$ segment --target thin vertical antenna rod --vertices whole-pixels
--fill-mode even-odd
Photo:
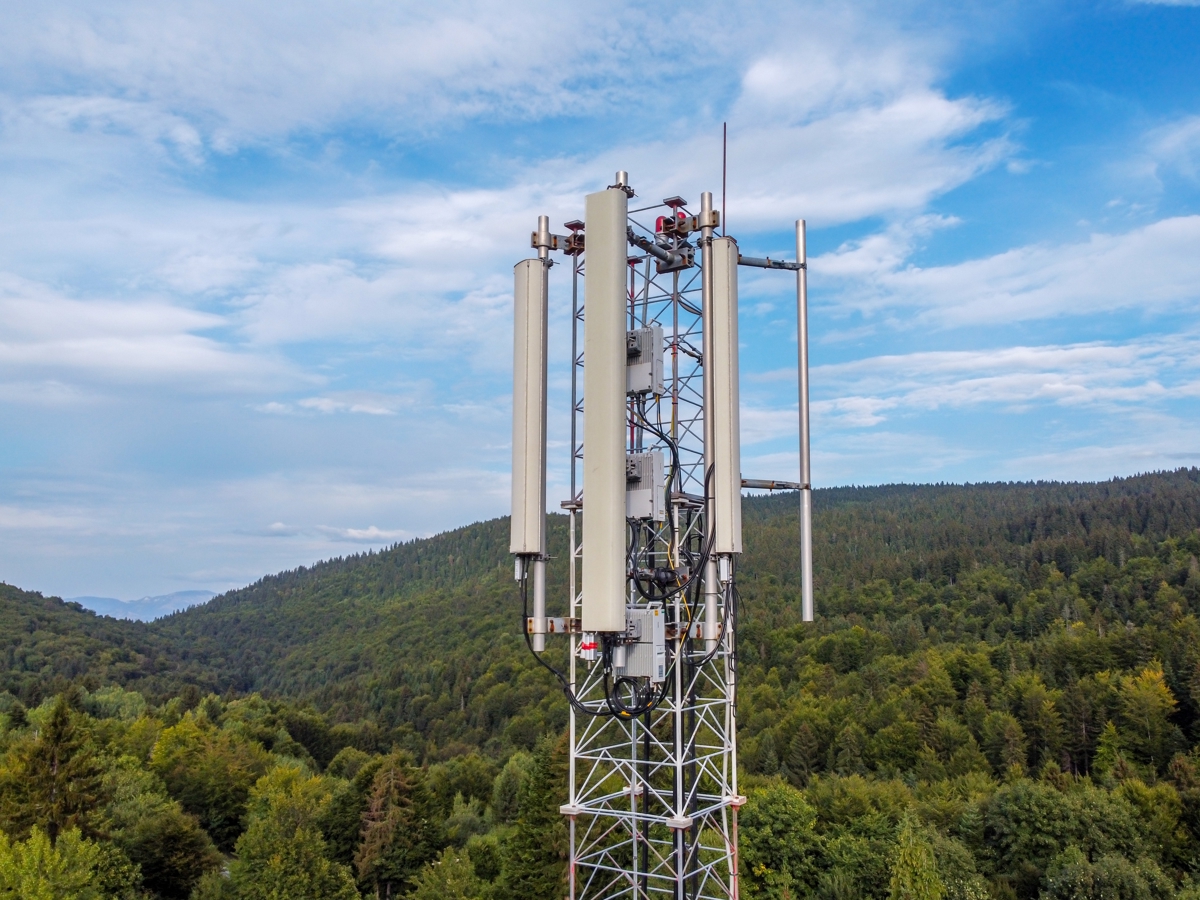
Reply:
[[[550,266],[549,253],[549,217],[538,216],[537,242],[538,257],[541,262],[541,311],[543,349],[542,354],[542,394],[541,473],[543,517],[543,548],[541,554],[532,560],[533,620],[531,640],[534,651],[541,652],[545,650],[546,617],[546,574],[547,552],[545,533],[546,471],[547,422],[545,411],[547,407],[548,364],[548,275]]]
[[[796,220],[796,240],[798,268],[797,281],[800,457],[801,545],[802,591],[802,622],[814,621],[812,545],[812,501],[810,447],[809,362],[807,293],[806,220]]]
[[[722,195],[721,218],[721,233],[723,236],[728,234],[726,215],[726,193],[727,159],[727,121],[723,125],[722,166]]]

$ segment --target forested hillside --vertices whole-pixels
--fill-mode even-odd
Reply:
[[[747,897],[920,897],[924,900],[1200,897],[1200,623],[1200,469],[1099,483],[842,488],[814,494],[818,622],[799,622],[795,496],[746,499],[744,555],[738,575],[742,593],[740,739],[751,803],[743,811],[744,890]],[[322,896],[354,895],[522,898],[560,897],[562,833],[556,810],[566,705],[524,650],[503,519],[272,577],[156,623],[116,622],[40,596],[0,586],[0,822],[0,897],[6,858],[30,860],[37,835],[75,834],[64,848],[115,896],[186,897],[205,870],[196,897],[258,897],[248,873],[284,844],[304,848],[282,866]],[[42,760],[65,757],[78,762],[77,805],[38,805]],[[164,861],[130,832],[141,808],[155,809],[180,835],[179,859]],[[559,516],[552,523],[551,598],[563,596],[565,525]],[[215,869],[223,853],[234,860],[227,877]]]

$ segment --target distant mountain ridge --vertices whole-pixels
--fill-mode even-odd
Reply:
[[[74,602],[101,615],[126,620],[151,621],[176,612],[204,604],[216,596],[215,592],[204,590],[185,590],[157,596],[149,596],[131,601],[123,601],[117,598],[90,596],[81,596],[64,598],[65,602]]]

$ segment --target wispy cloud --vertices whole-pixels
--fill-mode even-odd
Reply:
[[[123,477],[59,467],[55,472],[7,471],[7,484],[20,494],[20,502],[0,502],[0,524],[3,570],[0,580],[71,596],[90,584],[109,596],[135,572],[138,581],[166,591],[202,587],[218,590],[244,585],[267,573],[460,526],[468,518],[498,516],[507,510],[509,481],[486,468],[469,466],[471,456],[447,447],[451,468],[401,452],[397,458],[405,472],[389,471],[367,480],[349,458],[340,465],[313,465],[309,456],[308,467],[243,477],[157,477],[136,473]],[[339,434],[326,443],[339,444]]]
[[[26,7],[12,15],[0,40],[0,74],[32,95],[63,96],[65,86],[89,85],[93,91],[188,117],[218,152],[299,130],[315,133],[338,122],[367,120],[391,133],[420,133],[471,117],[499,121],[602,114],[611,110],[661,110],[664,89],[720,85],[728,72],[745,72],[744,87],[759,109],[787,107],[820,114],[868,101],[911,80],[913,69],[923,66],[925,80],[936,77],[936,62],[949,54],[952,35],[924,24],[920,38],[903,24],[904,9],[856,9],[821,3],[785,5],[748,1],[734,17],[718,2],[700,2],[685,9],[629,3],[575,5],[568,17],[553,3],[448,2],[433,6],[411,2],[278,5],[217,0],[171,7],[139,0],[117,0],[100,9],[76,2]],[[683,90],[671,97],[673,103],[688,102]]]
[[[330,538],[336,540],[378,545],[384,543],[398,541],[414,537],[414,533],[403,529],[382,530],[373,525],[366,528],[340,528],[321,526],[317,529]]]
[[[872,357],[815,367],[810,374],[818,396],[812,404],[814,420],[824,427],[873,428],[900,416],[946,409],[992,407],[1012,412],[1048,405],[1105,410],[1108,415],[1138,415],[1169,401],[1200,400],[1200,358],[1195,351],[1200,335],[1194,331],[1170,336],[1149,336],[1125,342],[1091,342],[1067,345],[1017,346],[988,350],[922,352]],[[795,410],[755,407],[744,413],[743,442],[750,445],[795,432]],[[758,376],[757,383],[794,382],[795,369],[783,369]]]
[[[0,378],[28,379],[36,376],[53,383],[78,381],[138,384],[171,382],[188,390],[261,390],[264,385],[301,382],[303,377],[282,360],[259,354],[250,354],[206,334],[228,323],[221,317],[157,299],[80,299],[66,296],[46,286],[0,272]]]
[[[1195,352],[1200,332],[1151,336],[1124,341],[1009,347],[983,351],[936,351],[871,357],[813,368],[814,399],[812,410],[814,479],[820,484],[921,480],[929,477],[986,478],[1105,478],[1117,473],[1196,464],[1200,436],[1194,411],[1200,407],[1200,357]],[[743,412],[744,470],[787,478],[794,474],[798,415],[794,405],[772,406],[762,397]],[[783,368],[751,381],[752,390],[794,380],[796,371]]]
[[[1165,219],[1121,234],[1095,233],[1085,243],[1030,245],[987,257],[944,266],[921,268],[906,262],[905,233],[889,233],[846,244],[836,252],[815,259],[811,267],[845,279],[837,303],[871,316],[903,316],[908,327],[939,328],[995,323],[1010,323],[1058,317],[1092,315],[1124,309],[1158,312],[1195,309],[1200,299],[1200,216],[1184,216]]]
[[[1200,174],[1200,115],[1189,115],[1152,130],[1147,137],[1146,142],[1150,168],[1158,176],[1164,169],[1177,171],[1194,181]]]
[[[22,129],[23,119],[64,132],[127,135],[135,137],[145,145],[158,145],[171,157],[193,165],[202,164],[205,154],[203,139],[197,128],[184,117],[161,110],[150,104],[117,97],[98,95],[44,95],[0,107],[7,128]]]
[[[871,358],[817,368],[812,376],[840,396],[814,404],[817,416],[838,418],[851,425],[872,426],[887,420],[886,411],[931,410],[993,404],[1012,409],[1047,403],[1065,406],[1088,406],[1139,411],[1162,400],[1200,398],[1200,360],[1194,350],[1200,335],[1195,333],[1143,339],[1122,343],[1097,342],[1064,346],[1014,347],[988,351],[929,352]]]
[[[415,406],[416,397],[409,395],[388,395],[370,392],[353,391],[341,393],[329,393],[317,396],[299,398],[294,403],[273,401],[257,406],[260,411],[275,414],[314,413],[326,414],[341,413],[356,413],[377,416],[392,416],[401,410]]]
[[[95,523],[85,517],[75,514],[66,514],[39,509],[22,508],[18,506],[0,505],[0,529],[39,532],[47,531],[70,532],[77,533]]]

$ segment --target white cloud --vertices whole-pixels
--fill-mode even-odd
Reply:
[[[756,58],[745,70],[741,79],[742,115],[801,122],[848,109],[879,105],[908,92],[916,84],[928,84],[936,80],[940,59],[948,49],[936,39],[936,32],[928,31],[901,42],[887,29],[873,28],[866,18],[844,9],[833,21],[825,20],[823,29],[799,29],[788,37],[786,47],[771,49]],[[825,35],[830,30],[851,39],[831,42]]]
[[[819,266],[821,275],[839,278],[872,277],[901,270],[906,267],[910,256],[921,240],[938,230],[955,226],[960,221],[951,217],[927,214],[891,224],[885,230],[845,244],[834,253],[821,256],[814,263],[814,267]]]
[[[78,532],[94,524],[83,516],[10,505],[0,505],[0,529],[23,531],[53,531]]]
[[[895,407],[898,401],[893,398],[862,396],[848,396],[818,402],[811,407],[816,419],[835,419],[841,424],[851,427],[870,427],[886,421],[885,411]]]
[[[379,416],[394,416],[399,410],[413,405],[413,398],[406,396],[386,395],[362,391],[334,393],[300,399],[295,403],[298,408],[325,413],[347,412]]]
[[[1006,115],[1001,105],[974,97],[949,98],[935,86],[940,62],[953,51],[949,28],[904,29],[902,9],[850,9],[830,4],[744,4],[735,18],[717,3],[676,10],[632,4],[577,4],[566,17],[553,5],[454,2],[433,7],[411,3],[288,4],[196,2],[168,8],[138,0],[117,0],[100,13],[83,3],[31,8],[0,39],[0,69],[19,90],[14,112],[48,126],[129,132],[194,162],[204,155],[295,135],[320,144],[344,124],[426,136],[467,116],[493,120],[595,117],[596,146],[612,146],[613,117],[661,116],[665,104],[675,122],[613,152],[562,157],[553,141],[526,160],[539,186],[568,172],[590,171],[589,184],[622,167],[656,192],[690,191],[719,177],[718,111],[701,98],[731,94],[730,209],[743,229],[801,214],[822,223],[914,209],[1006,157],[1012,150],[1006,139],[970,140],[975,130]],[[431,226],[404,247],[409,253],[440,237]],[[678,153],[678,139],[657,134],[686,132],[688,153]],[[91,94],[73,97],[63,84],[87,84]]]
[[[0,272],[0,372],[19,382],[37,376],[53,384],[83,380],[117,383],[161,383],[164,379],[202,391],[208,389],[232,390],[259,389],[265,384],[297,382],[298,377],[288,365],[266,356],[242,353],[227,344],[196,332],[210,331],[226,324],[221,317],[155,299],[136,300],[82,299],[70,298],[44,285]]]
[[[970,98],[955,100],[916,84],[909,91],[882,104],[837,113],[805,125],[768,128],[748,126],[730,141],[730,221],[732,227],[778,227],[791,219],[806,218],[820,226],[918,210],[934,198],[962,184],[1003,159],[1014,149],[1005,137],[980,142],[967,140],[980,126],[1001,119],[1003,111],[995,105]]]
[[[900,263],[904,252],[873,252],[872,241],[895,247],[891,236],[878,236],[845,245],[837,251],[810,261],[812,271],[846,277],[839,304],[872,316],[906,309],[906,327],[943,327],[1017,322],[1063,316],[1089,316],[1125,309],[1159,312],[1195,309],[1200,298],[1200,215],[1165,219],[1123,234],[1093,234],[1088,241],[1073,244],[1025,246],[989,257],[951,265],[923,268]]]
[[[1004,463],[1003,469],[1006,477],[1022,479],[1052,478],[1070,481],[1107,479],[1115,475],[1157,471],[1200,465],[1200,429],[1187,422],[1170,422],[1156,431],[1151,442],[1140,436],[1133,440],[1121,439],[1111,442],[1060,447],[1051,452],[1024,453],[1015,455]]]
[[[187,249],[179,250],[160,266],[157,273],[168,287],[186,295],[230,289],[242,284],[263,266],[262,261],[245,252],[236,252],[230,248],[217,250]]]
[[[775,409],[743,402],[740,415],[741,437],[742,446],[752,446],[782,437],[798,433],[798,407],[787,409]]]
[[[378,545],[382,543],[389,543],[409,539],[416,536],[413,532],[402,529],[382,530],[373,525],[367,528],[339,528],[324,526],[317,528],[320,532],[335,540],[357,542]]]
[[[168,5],[141,0],[114,0],[100,7],[77,0],[10,9],[0,38],[0,76],[27,94],[64,97],[80,85],[172,115],[185,115],[218,148],[298,130],[317,133],[332,122],[372,120],[390,133],[420,131],[468,116],[493,120],[574,116],[633,109],[677,112],[704,100],[705,88],[722,85],[726,72],[739,73],[752,114],[787,108],[814,115],[902,91],[915,75],[928,83],[953,44],[949,25],[905,28],[905,9],[893,5],[853,9],[832,3],[742,3],[735,14],[712,0],[682,8],[631,3],[576,3],[568,13],[547,0],[519,4],[455,0],[438,4],[352,0],[342,3],[197,0]]]
[[[853,221],[868,217],[909,214],[1007,158],[1016,147],[1002,131],[1007,108],[998,102],[972,96],[950,97],[936,85],[938,60],[947,53],[947,43],[932,29],[919,38],[899,33],[889,18],[825,8],[819,11],[811,24],[792,28],[785,18],[769,37],[760,33],[742,58],[740,89],[729,111],[728,174],[728,215],[734,234],[781,227],[802,216],[817,226]],[[619,146],[595,161],[603,173],[623,167],[649,201],[678,192],[697,204],[697,185],[720,186],[721,128],[715,123],[688,136],[686,156],[676,153],[677,141],[669,138]],[[995,126],[993,137],[980,137],[984,126]]]
[[[307,201],[229,200],[183,185],[169,166],[158,172],[131,138],[194,163],[224,141],[277,141],[282,132],[321,137],[338,122],[410,120],[414,115],[442,123],[492,105],[489,115],[545,118],[570,105],[574,114],[611,105],[652,104],[669,85],[681,48],[706,62],[703,78],[741,81],[732,116],[730,213],[746,228],[768,227],[799,212],[828,222],[911,211],[994,163],[1008,151],[1005,140],[971,141],[974,130],[1003,116],[1003,109],[978,98],[950,99],[932,85],[947,42],[903,34],[891,19],[820,5],[774,11],[767,32],[752,14],[730,22],[718,42],[703,23],[705,14],[580,6],[569,20],[539,7],[493,4],[288,6],[200,3],[168,8],[130,0],[97,10],[81,3],[26,10],[0,46],[11,51],[0,64],[18,90],[6,107],[16,130],[0,135],[0,158],[15,162],[0,192],[35,214],[0,230],[14,272],[58,281],[66,259],[77,282],[101,278],[112,298],[152,289],[164,309],[207,319],[223,331],[201,336],[189,325],[161,355],[200,370],[208,349],[270,369],[291,344],[385,343],[406,359],[456,359],[475,369],[496,372],[506,369],[510,263],[529,251],[522,237],[541,211],[557,223],[581,214],[581,195],[623,166],[655,194],[715,185],[716,129],[692,137],[682,158],[669,143],[641,142],[586,158],[546,158],[494,186],[456,189],[411,183]],[[144,355],[134,340],[90,349],[133,368]],[[64,86],[87,83],[91,94],[74,97]],[[49,164],[29,148],[53,146]],[[680,116],[711,116],[681,107]]]
[[[811,457],[813,484],[818,487],[854,484],[931,481],[946,477],[944,473],[984,455],[975,449],[928,432],[916,433],[884,429],[859,433],[815,431]],[[799,476],[798,452],[793,447],[780,451],[742,453],[743,471],[747,477],[781,480],[797,480]]]
[[[1162,337],[1146,337],[1120,343],[1104,342],[1027,347],[1019,346],[988,350],[920,352],[902,355],[871,357],[850,362],[813,367],[811,381],[819,394],[812,404],[814,428],[872,428],[898,417],[931,411],[991,407],[1012,412],[1046,405],[1101,410],[1113,417],[1140,415],[1167,402],[1200,400],[1200,359],[1194,351],[1200,335],[1192,333]],[[750,445],[795,432],[795,410],[760,408],[749,410],[743,428],[743,443]],[[794,370],[781,370],[766,376],[794,380]]]
[[[971,140],[980,127],[1003,119],[1001,107],[971,98],[953,100],[918,83],[907,92],[879,103],[842,111],[801,123],[760,121],[735,109],[730,121],[727,216],[734,234],[782,227],[797,218],[807,218],[814,227],[849,222],[873,216],[893,216],[919,210],[932,199],[960,185],[1003,160],[1014,148],[1007,138]],[[718,127],[689,140],[690,159],[676,159],[671,141],[629,145],[605,153],[601,161],[589,161],[588,169],[605,174],[620,167],[630,171],[632,183],[650,203],[677,192],[698,206],[697,186],[709,185],[719,199],[721,143]]]
[[[117,479],[102,473],[76,473],[61,467],[46,473],[6,472],[8,486],[22,495],[21,503],[0,502],[2,581],[63,596],[86,594],[113,595],[133,578],[156,592],[194,588],[221,590],[242,586],[270,573],[459,526],[466,521],[503,514],[508,508],[508,476],[455,464],[465,455],[447,447],[448,461],[398,457],[403,473],[366,471],[347,464],[324,467],[314,465],[247,477],[171,476],[158,478],[137,472]],[[254,433],[241,433],[241,440],[254,440]]]
[[[10,338],[40,341],[59,339],[71,340],[105,336],[127,336],[168,335],[214,329],[224,324],[220,317],[154,300],[141,303],[121,303],[104,300],[82,300],[67,298],[49,287],[0,272],[0,301],[5,305],[1,320]]]
[[[1195,352],[1200,332],[1142,337],[1123,341],[997,348],[992,350],[919,352],[865,358],[811,369],[814,482],[821,485],[896,481],[1058,478],[1088,479],[1196,464],[1200,439],[1195,412],[1200,402],[1200,357]],[[770,405],[762,392],[777,383],[787,385],[780,397],[790,399],[796,371],[783,368],[748,380],[752,402],[743,412],[743,471],[755,477],[793,478],[796,471],[797,410],[793,404]]]
[[[9,16],[0,43],[0,72],[32,89],[44,89],[80,82],[103,85],[113,95],[131,97],[164,109],[188,109],[219,147],[298,129],[320,129],[334,119],[373,118],[392,121],[392,130],[400,131],[466,115],[515,116],[584,110],[609,101],[615,88],[666,71],[658,43],[668,34],[692,49],[716,49],[692,13],[577,4],[568,15],[552,3],[447,2],[442,4],[355,2],[341,3],[187,2],[170,6],[138,0],[118,0],[101,8],[80,2],[28,7]]]
[[[1153,130],[1147,136],[1147,147],[1150,159],[1150,168],[1159,175],[1164,167],[1178,170],[1188,178],[1196,179],[1200,173],[1200,114],[1185,117]]]
[[[135,136],[146,144],[158,144],[192,165],[202,163],[204,156],[203,141],[198,130],[183,117],[159,110],[151,105],[116,97],[99,96],[46,95],[32,98],[24,102],[10,105],[4,112],[5,126],[20,128],[24,124],[18,120],[28,119],[35,123],[68,132],[93,132],[101,134],[123,134]]]

